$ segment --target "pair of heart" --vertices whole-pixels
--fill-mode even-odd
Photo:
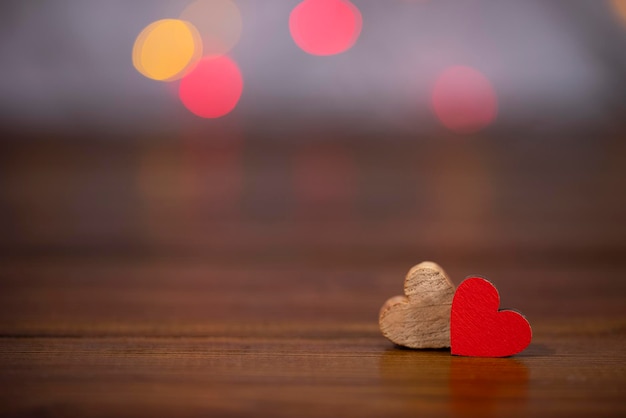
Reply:
[[[380,328],[384,336],[396,344],[416,349],[450,347],[453,355],[481,357],[507,357],[523,351],[530,343],[532,335],[530,325],[524,316],[513,310],[499,310],[500,299],[496,288],[487,280],[481,277],[469,277],[456,289],[442,268],[434,262],[423,262],[413,267],[406,276],[404,284],[404,296],[397,296],[388,300],[381,309],[379,320]]]

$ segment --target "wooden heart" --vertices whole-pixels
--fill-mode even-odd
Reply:
[[[462,282],[454,296],[451,315],[451,352],[455,355],[482,357],[504,357],[516,354],[525,349],[531,341],[532,335],[531,328],[526,318],[516,311],[508,310],[499,310],[500,299],[496,288],[487,280],[481,277],[471,277]]]
[[[406,277],[404,283],[404,296],[398,296],[388,299],[381,309],[379,317],[379,324],[383,335],[395,344],[411,348],[439,348],[450,347],[450,321],[451,307],[455,289],[448,277],[440,266],[432,262],[423,262],[411,268]]]

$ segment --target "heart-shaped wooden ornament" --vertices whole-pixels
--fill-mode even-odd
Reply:
[[[452,305],[451,320],[451,351],[453,355],[481,357],[507,357],[521,352],[530,344],[532,333],[530,325],[524,316],[513,310],[499,310],[500,299],[497,289],[487,280],[481,277],[471,277],[462,282],[455,293]]]
[[[423,262],[411,268],[406,277],[404,283],[404,296],[398,296],[388,299],[381,309],[379,317],[379,324],[383,335],[395,344],[411,348],[439,348],[450,347],[450,321],[451,307],[455,289],[448,277],[440,266],[432,262]]]

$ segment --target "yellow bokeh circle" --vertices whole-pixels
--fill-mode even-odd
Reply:
[[[176,19],[162,19],[154,22],[144,28],[135,40],[132,55],[134,67],[142,74],[148,78],[161,81],[172,81],[180,78],[202,57],[202,41],[199,33],[193,24],[187,21]]]

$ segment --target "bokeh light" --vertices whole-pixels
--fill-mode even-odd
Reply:
[[[362,20],[361,13],[355,5],[346,0],[305,0],[299,4],[292,10],[289,21],[290,32],[295,43],[303,50],[309,54],[323,56],[339,54],[349,49],[354,45],[360,34],[362,26]]]
[[[462,66],[455,66],[447,69],[440,74],[434,85],[432,93],[432,107],[437,117],[443,125],[454,132],[463,133],[472,133],[480,130],[492,123],[497,115],[497,99],[495,90],[487,78],[480,72],[470,67]]]
[[[163,19],[152,23],[142,30],[135,41],[132,54],[133,64],[138,71],[148,78],[161,81],[172,81],[182,77],[202,55],[202,43],[198,31],[191,23],[176,19]]]
[[[196,115],[205,118],[216,118],[226,115],[234,109],[240,99],[243,88],[243,81],[241,73],[236,63],[226,55],[219,57],[205,57],[201,59],[192,71],[181,80],[179,90],[179,97],[186,108]]]
[[[610,0],[610,2],[612,6],[614,12],[621,21],[621,23],[626,25],[626,0]]]
[[[198,30],[202,39],[204,56],[211,56],[222,55],[228,52],[236,45],[240,38],[242,30],[242,21],[240,12],[238,6],[230,0],[198,0],[188,5],[180,15],[181,19],[193,23]]]

